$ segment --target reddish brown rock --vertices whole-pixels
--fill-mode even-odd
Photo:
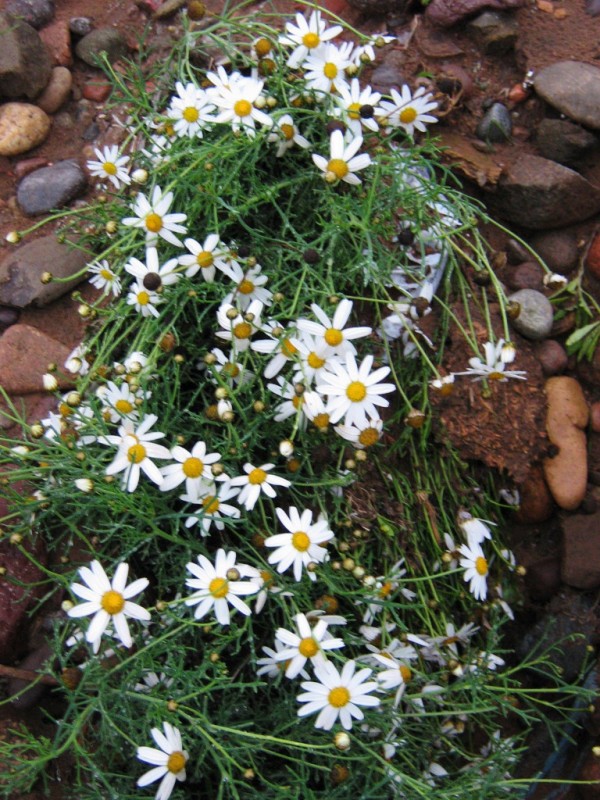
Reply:
[[[566,516],[563,522],[563,552],[561,572],[562,578],[565,583],[577,589],[590,590],[600,587],[600,511],[593,514],[579,514]]]
[[[596,232],[591,242],[585,257],[585,267],[587,272],[593,277],[598,280],[600,280],[600,232]]]
[[[561,582],[561,562],[559,557],[550,555],[539,559],[530,564],[527,564],[527,570],[525,578],[525,582],[530,596],[534,602],[545,602],[554,596],[560,588]]]
[[[543,281],[544,271],[538,262],[525,262],[515,267],[508,277],[507,282],[511,290],[518,290],[526,288],[540,290],[543,285]]]
[[[14,173],[17,180],[21,179],[32,172],[42,167],[47,166],[48,160],[42,157],[33,157],[20,160],[16,165],[14,169]]]
[[[541,466],[536,466],[531,469],[529,476],[519,488],[520,498],[519,508],[516,514],[518,521],[529,524],[544,522],[552,515],[554,508],[554,502],[544,479],[543,472]]]
[[[591,426],[592,430],[596,433],[600,433],[600,402],[596,402],[591,405],[590,410],[590,418]]]
[[[111,88],[110,83],[94,81],[84,84],[82,91],[82,95],[85,99],[96,102],[104,102],[110,94]]]
[[[503,10],[520,7],[525,4],[525,0],[433,0],[426,7],[425,17],[438,25],[444,27],[450,27],[485,9]]]
[[[55,363],[62,367],[71,351],[63,344],[30,326],[18,323],[10,327],[0,338],[0,384],[8,393],[18,395],[38,392],[43,388],[42,377],[48,370],[48,364]],[[57,374],[60,389],[66,389],[73,385],[72,380]]]
[[[535,350],[535,354],[539,360],[545,376],[550,377],[563,373],[567,367],[568,361],[568,356],[563,346],[555,340],[549,339],[543,341],[538,344]]]
[[[71,46],[71,37],[67,22],[57,20],[44,28],[39,32],[42,39],[50,52],[56,66],[70,67],[73,62]]]

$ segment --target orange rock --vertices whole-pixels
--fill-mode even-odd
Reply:
[[[560,20],[565,19],[568,15],[568,11],[564,8],[559,8],[554,11],[554,15],[555,19]]]
[[[516,104],[522,102],[528,98],[530,94],[530,92],[523,88],[522,83],[517,83],[510,89],[507,96],[509,101]]]
[[[548,404],[546,426],[549,440],[558,450],[556,457],[545,459],[543,465],[544,475],[549,489],[556,503],[565,510],[574,510],[582,503],[586,492],[588,471],[587,458],[587,446],[585,429],[589,419],[589,409],[580,385],[574,378],[562,376],[548,378],[545,387]]]
[[[554,11],[554,7],[553,3],[548,0],[537,0],[537,7],[541,12],[552,14]]]
[[[553,499],[544,479],[543,472],[541,466],[535,466],[531,470],[526,480],[519,486],[520,502],[515,516],[518,521],[528,524],[533,524],[546,521],[552,514],[555,507]]]

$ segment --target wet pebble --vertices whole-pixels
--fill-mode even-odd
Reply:
[[[51,128],[51,119],[43,110],[31,104],[10,102],[0,106],[0,156],[15,156],[26,152],[41,144],[46,138]]]
[[[85,174],[77,162],[72,159],[58,162],[51,166],[40,169],[29,175],[20,182],[17,191],[17,200],[22,210],[29,216],[34,216],[46,213],[52,209],[63,207],[72,200],[82,194],[86,187],[87,181]]]
[[[113,28],[104,28],[95,29],[81,39],[76,46],[75,50],[77,57],[89,65],[94,67],[98,67],[100,62],[100,54],[105,52],[109,62],[112,63],[128,54],[128,47],[125,39],[119,31]]]
[[[66,21],[60,20],[56,20],[55,22],[41,30],[40,35],[51,54],[55,65],[70,67],[73,63],[71,44],[71,35]]]
[[[593,129],[600,129],[600,68],[591,64],[570,60],[552,64],[538,72],[534,79],[534,86],[536,93],[552,106],[560,111],[573,120]]]
[[[21,19],[36,29],[42,28],[54,18],[55,8],[53,0],[6,0],[5,11],[12,16]]]
[[[30,25],[0,12],[0,40],[3,44],[0,48],[0,96],[11,98],[25,97],[32,99],[39,95],[48,83],[53,65],[49,54],[37,31]]]
[[[508,297],[509,302],[517,303],[519,307],[517,316],[510,319],[514,329],[526,338],[533,340],[545,339],[551,332],[553,321],[553,309],[551,303],[542,293],[528,288],[517,291]]]
[[[36,104],[44,111],[49,114],[55,113],[69,99],[73,82],[73,78],[69,69],[63,66],[58,66],[53,69],[50,80],[46,88],[40,97],[36,99]]]
[[[527,261],[516,266],[508,277],[507,282],[511,290],[517,290],[529,288],[532,289],[541,289],[543,285],[543,280],[544,272],[541,266],[536,262]]]
[[[108,97],[111,91],[111,85],[107,82],[90,81],[84,84],[82,91],[82,98],[95,102],[104,102]]]
[[[510,137],[512,132],[512,123],[509,111],[502,103],[493,103],[491,107],[487,110],[477,126],[476,133],[477,137],[484,141],[495,143],[499,143],[507,141]]]
[[[541,365],[543,373],[547,377],[555,376],[561,374],[566,370],[568,363],[568,356],[563,346],[557,341],[553,339],[548,339],[539,343],[535,350],[535,354]]]
[[[598,139],[594,134],[569,120],[553,119],[544,119],[538,127],[536,142],[540,154],[545,157],[567,166],[577,165],[589,153],[592,148],[598,144]]]
[[[48,165],[48,160],[42,157],[31,157],[33,158],[22,159],[18,161],[14,168],[14,173],[17,180],[20,180],[32,172],[40,168]]]
[[[557,230],[539,233],[530,238],[530,244],[552,272],[568,275],[577,267],[579,253],[576,236],[570,232]]]
[[[505,247],[508,263],[515,265],[529,261],[531,257],[531,254],[523,244],[515,239],[509,238],[506,243]]]
[[[74,17],[69,20],[69,31],[75,36],[81,37],[85,36],[91,32],[93,28],[93,23],[91,18],[87,17]]]

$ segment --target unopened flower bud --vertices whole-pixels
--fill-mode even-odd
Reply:
[[[133,171],[131,175],[131,179],[136,183],[140,185],[144,185],[148,180],[148,176],[149,178],[148,172],[144,169],[140,168]]]
[[[345,732],[339,732],[333,737],[334,745],[337,749],[341,751],[345,751],[349,749],[351,745],[351,740],[349,735]]]
[[[290,440],[282,440],[279,444],[279,451],[280,455],[286,458],[290,457],[294,451],[294,443]]]
[[[74,481],[76,488],[85,493],[90,493],[93,491],[94,485],[93,481],[88,478],[81,478]]]
[[[56,391],[58,387],[58,382],[55,376],[49,373],[45,373],[42,378],[42,381],[44,389],[51,392]]]

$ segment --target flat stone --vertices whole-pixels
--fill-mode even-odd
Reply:
[[[54,64],[58,66],[70,67],[73,63],[70,32],[67,23],[63,20],[57,20],[52,23],[40,31],[40,35],[47,47],[52,57]]]
[[[542,156],[567,166],[577,166],[598,143],[598,138],[591,132],[568,120],[556,119],[543,119],[537,130],[536,143],[539,151]]]
[[[570,586],[584,590],[592,590],[600,587],[600,511],[593,514],[578,514],[565,516],[563,523],[563,550],[561,574],[564,582]]]
[[[0,384],[7,393],[15,395],[22,395],[39,392],[43,387],[42,379],[51,363],[62,365],[70,354],[70,350],[60,342],[27,325],[17,323],[7,329],[0,339]],[[73,379],[55,373],[60,389],[69,389],[73,384]]]
[[[570,60],[556,63],[549,66],[540,71],[534,78],[534,86],[536,93],[552,106],[560,111],[573,120],[593,129],[600,129],[600,68],[590,64]]]
[[[99,28],[94,30],[82,38],[75,47],[76,56],[92,67],[98,67],[100,63],[100,54],[105,52],[110,64],[127,55],[128,51],[128,47],[125,39],[121,33],[115,29],[111,28]]]
[[[41,28],[49,23],[54,17],[55,9],[53,0],[6,0],[4,11],[12,17],[19,19],[27,23],[36,29]]]
[[[53,281],[47,284],[41,284],[42,273],[49,271],[57,278],[66,279],[81,271],[92,257],[87,252],[57,241],[55,235],[47,235],[32,241],[29,241],[15,249],[4,251],[4,256],[0,262],[0,304],[17,308],[24,308],[30,305],[42,307],[71,291],[86,275],[69,281],[61,282]]]
[[[527,261],[516,266],[507,277],[507,282],[511,290],[520,290],[526,288],[534,289],[538,290],[542,288],[544,272],[539,263],[535,262]]]
[[[12,156],[19,155],[28,151],[39,145],[47,138],[52,122],[49,116],[41,109],[31,104],[11,102],[0,106],[0,156]]]
[[[507,10],[525,5],[525,0],[432,0],[425,8],[425,17],[441,27],[450,27],[476,14],[484,9]]]
[[[0,40],[3,44],[0,48],[0,96],[11,98],[25,96],[31,99],[40,94],[49,81],[52,67],[51,58],[40,36],[34,28],[26,23],[10,17],[6,14],[0,12]]]
[[[62,66],[53,67],[52,75],[46,88],[36,101],[37,106],[48,114],[53,114],[65,104],[70,96],[73,83],[73,78],[69,69]]]
[[[512,294],[508,298],[509,302],[517,303],[520,308],[518,315],[511,318],[511,325],[523,336],[531,340],[541,340],[549,336],[552,329],[553,319],[553,308],[550,302],[542,293],[532,289],[524,288]]]
[[[187,0],[165,0],[165,2],[161,3],[154,13],[154,19],[165,19],[173,15],[187,4]],[[366,0],[366,2],[378,3],[391,2],[395,5],[397,5],[396,0]]]
[[[579,250],[576,235],[569,231],[557,230],[538,233],[529,238],[529,242],[532,247],[541,258],[551,271],[561,274],[568,275],[577,267],[579,258]]]
[[[553,161],[529,154],[521,154],[501,177],[494,188],[486,190],[487,202],[492,212],[510,222],[518,223],[521,227],[535,229],[560,228],[589,218],[600,210],[600,189],[590,183],[578,173]]]
[[[84,172],[76,161],[72,160],[59,161],[51,166],[37,170],[26,177],[19,184],[17,190],[17,200],[24,213],[30,216],[35,216],[47,213],[52,209],[61,208],[83,193],[87,185],[87,179]]]

